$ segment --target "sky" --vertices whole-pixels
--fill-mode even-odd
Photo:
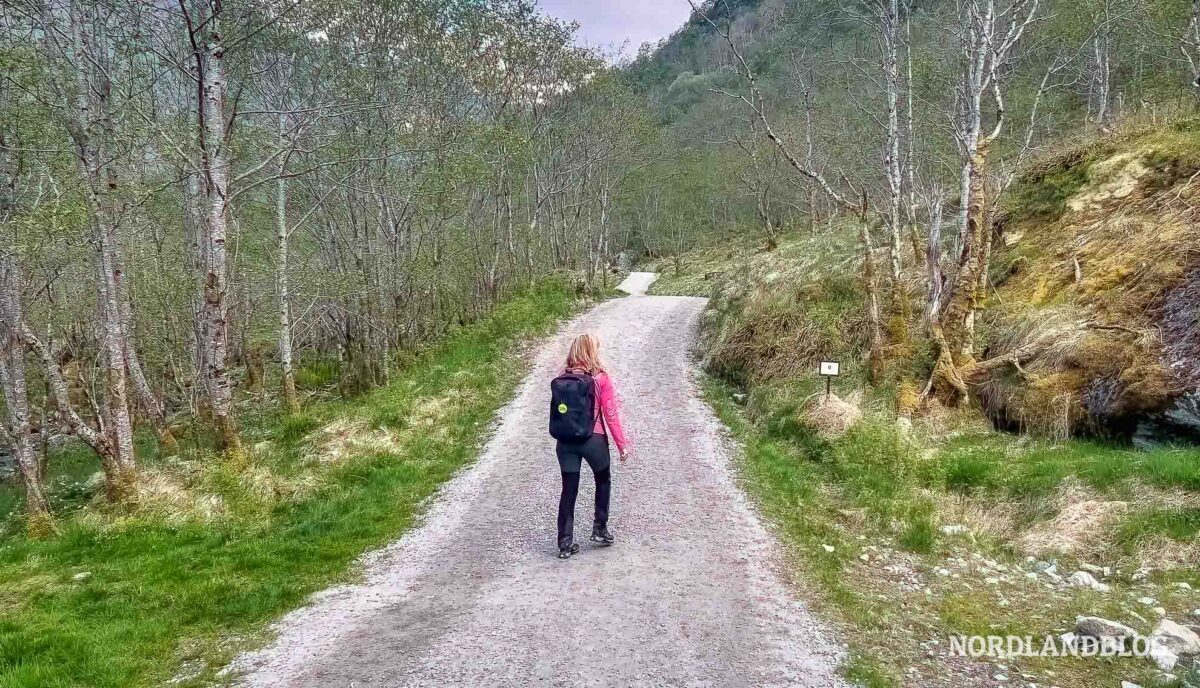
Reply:
[[[625,51],[628,56],[634,56],[642,43],[655,41],[670,34],[684,23],[690,14],[690,7],[687,0],[540,0],[540,5],[547,14],[566,20],[574,20],[580,23],[580,42],[593,47],[621,46],[627,39],[629,43]]]

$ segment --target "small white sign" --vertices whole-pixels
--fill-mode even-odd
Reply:
[[[840,364],[836,361],[821,361],[819,371],[821,376],[838,376],[840,373]]]

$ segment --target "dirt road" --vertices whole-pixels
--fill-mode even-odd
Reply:
[[[326,591],[277,624],[278,638],[271,646],[234,662],[248,686],[742,686],[842,686],[834,670],[842,651],[778,578],[774,544],[734,483],[721,427],[698,396],[690,375],[690,357],[703,299],[636,295],[603,303],[576,319],[541,347],[529,378],[500,416],[501,423],[477,464],[445,486],[421,527],[368,558],[364,583]],[[555,558],[555,514],[560,478],[546,426],[548,385],[564,355],[569,338],[585,331],[600,336],[603,355],[621,397],[626,430],[635,445],[634,458],[624,467],[614,460],[612,529],[618,543],[604,550],[586,543],[591,519],[591,473],[585,468],[575,523],[582,552],[566,562]],[[640,295],[653,277],[636,273],[625,285]]]

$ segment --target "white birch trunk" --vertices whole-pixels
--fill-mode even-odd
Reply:
[[[881,42],[884,47],[884,58],[883,62],[887,109],[887,143],[885,155],[885,167],[889,196],[890,265],[894,306],[900,305],[896,300],[902,297],[901,279],[902,235],[901,210],[902,200],[902,180],[900,158],[900,144],[901,132],[899,118],[899,41],[898,37],[899,9],[898,0],[886,0],[881,10],[880,25]]]
[[[201,187],[206,204],[203,253],[205,257],[200,318],[205,339],[201,344],[204,354],[204,374],[209,402],[221,449],[233,455],[242,451],[232,399],[233,385],[228,372],[227,303],[229,269],[227,247],[229,228],[230,167],[225,107],[227,84],[224,69],[224,49],[220,13],[208,17],[202,29],[205,35],[197,37],[200,87],[199,92]]]
[[[34,438],[35,430],[31,418],[27,389],[26,365],[24,356],[26,347],[22,334],[23,312],[20,293],[21,279],[14,255],[9,247],[0,242],[0,390],[4,398],[5,417],[0,419],[0,440],[9,445],[25,490],[26,527],[30,535],[39,537],[51,534],[55,529],[40,465],[38,445]],[[0,222],[6,222],[4,207],[5,203],[0,203]]]
[[[279,352],[282,371],[282,393],[285,406],[290,412],[295,413],[301,409],[296,388],[292,346],[292,330],[290,309],[289,240],[290,231],[287,217],[286,156],[284,156],[277,179],[276,192],[277,249],[277,271],[276,275],[278,296],[279,336]],[[285,118],[281,113],[279,121],[280,146],[285,146]]]
[[[928,286],[927,293],[926,318],[930,323],[937,318],[941,308],[943,285],[943,279],[941,262],[942,200],[940,194],[935,194],[930,202],[929,209],[930,228],[925,253]]]
[[[128,390],[126,338],[120,301],[124,277],[119,264],[116,220],[119,212],[115,195],[119,179],[110,153],[115,135],[110,105],[112,85],[104,74],[95,75],[95,65],[107,63],[108,51],[106,45],[94,45],[90,40],[104,32],[94,30],[95,17],[87,13],[83,5],[73,4],[69,11],[75,90],[73,103],[64,103],[68,129],[74,143],[77,168],[82,179],[96,253],[96,269],[101,335],[101,353],[105,374],[104,416],[110,455],[102,458],[109,496],[119,500],[126,495],[133,480],[136,466]]]
[[[1189,21],[1180,41],[1179,48],[1189,64],[1192,78],[1191,85],[1196,88],[1200,88],[1200,0],[1192,0]]]

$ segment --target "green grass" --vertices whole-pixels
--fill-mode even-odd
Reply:
[[[575,303],[564,286],[551,282],[509,301],[480,322],[460,330],[424,354],[389,385],[353,402],[330,402],[252,430],[255,439],[273,442],[266,464],[308,473],[317,484],[298,501],[264,498],[252,491],[241,473],[210,458],[199,485],[225,499],[229,512],[219,519],[167,522],[152,515],[125,517],[64,517],[61,536],[37,542],[12,534],[0,541],[0,688],[96,688],[157,685],[172,677],[182,663],[197,659],[206,669],[186,685],[198,685],[245,645],[233,638],[257,638],[267,623],[300,604],[310,594],[348,576],[354,560],[364,551],[383,545],[411,525],[425,499],[475,456],[481,437],[478,429],[509,396],[523,373],[512,352],[516,341],[544,333],[573,309]],[[450,393],[454,400],[440,420],[446,432],[406,434],[395,451],[357,457],[330,468],[306,459],[304,435],[330,420],[347,414],[402,431],[409,412],[425,399]]]
[[[895,677],[895,669],[891,670],[882,662],[865,655],[855,654],[850,657],[844,670],[846,678],[863,688],[891,688],[901,685],[900,681]]]
[[[1175,488],[1194,491],[1200,489],[1200,449],[1161,448],[1148,451],[1137,451],[1096,441],[1078,440],[1055,444],[1034,443],[1029,447],[1014,447],[1012,438],[1000,434],[989,436],[965,436],[949,441],[937,452],[945,489],[965,494],[973,494],[985,491],[1014,497],[1043,496],[1053,493],[1069,477],[1078,478],[1082,483],[1103,493],[1121,494],[1134,480],[1161,488]]]
[[[719,278],[710,279],[703,274],[699,274],[688,272],[675,273],[672,267],[662,267],[663,271],[646,292],[651,295],[658,295],[711,297],[718,283]]]
[[[340,376],[340,365],[337,361],[327,360],[303,361],[297,368],[295,372],[296,383],[299,389],[306,390],[313,390],[336,386]]]
[[[1166,508],[1152,507],[1137,511],[1122,523],[1116,537],[1118,545],[1131,552],[1141,543],[1154,538],[1163,537],[1180,542],[1189,542],[1200,536],[1200,508]]]
[[[935,517],[936,517],[936,507],[933,503],[919,501],[908,506],[904,516],[904,528],[897,539],[898,543],[902,549],[913,552],[927,554],[933,551],[937,541]]]

